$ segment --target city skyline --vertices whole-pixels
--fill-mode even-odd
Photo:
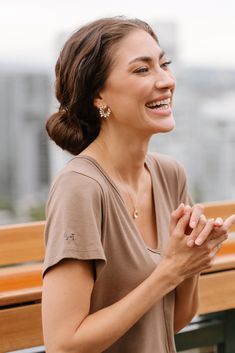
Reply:
[[[124,15],[131,17],[138,17],[151,23],[155,23],[163,21],[173,22],[177,24],[179,54],[180,60],[183,64],[190,65],[215,66],[235,68],[235,50],[232,44],[235,27],[233,16],[235,12],[235,3],[231,0],[226,0],[218,4],[211,0],[192,2],[184,0],[168,0],[166,3],[148,0],[143,3],[132,0],[127,1],[121,0],[115,3],[105,0],[98,1],[90,0],[84,2],[72,0],[63,1],[45,0],[36,0],[32,1],[26,0],[0,0],[1,7],[0,20],[1,45],[0,50],[0,64],[17,65],[25,65],[37,67],[49,67],[54,65],[56,53],[56,39],[59,34],[64,32],[69,34],[81,25],[96,18],[105,16]]]

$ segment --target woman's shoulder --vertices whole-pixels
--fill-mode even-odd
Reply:
[[[89,160],[85,158],[75,157],[70,160],[61,171],[57,174],[52,182],[51,189],[51,193],[57,190],[63,191],[67,193],[70,191],[73,193],[84,193],[88,195],[94,193],[103,193],[106,187],[106,184],[102,175],[98,168]]]

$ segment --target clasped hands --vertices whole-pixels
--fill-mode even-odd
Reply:
[[[182,203],[171,215],[170,229],[170,233],[177,236],[183,229],[186,236],[188,237],[186,242],[188,247],[191,248],[196,246],[199,247],[206,243],[210,246],[211,252],[211,257],[214,257],[218,251],[220,247],[222,242],[227,239],[229,230],[235,222],[235,213],[224,220],[220,217],[215,219],[207,219],[204,214],[204,210],[203,205],[197,204],[191,207]]]

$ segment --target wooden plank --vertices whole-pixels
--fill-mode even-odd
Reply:
[[[42,327],[41,320],[41,304],[35,304],[33,305],[25,306],[1,310],[0,311],[0,353],[5,353],[7,352],[30,347],[43,345]]]
[[[201,275],[199,281],[199,305],[198,314],[203,314],[226,310],[230,309],[235,308],[235,269],[231,270]]]
[[[215,257],[214,262],[211,268],[204,271],[203,270],[203,274],[205,273],[209,273],[221,271],[233,269],[235,269],[235,254],[230,254],[232,255],[220,255]]]
[[[21,289],[29,287],[42,286],[42,263],[38,264],[8,267],[4,268],[0,268],[0,293],[6,291]]]
[[[34,222],[26,224],[20,224],[4,226],[0,226],[0,265],[15,264],[25,262],[35,261],[42,260],[44,256],[44,246],[43,235],[45,223],[44,220],[40,222]]]
[[[38,264],[18,266],[9,267],[0,269],[0,306],[4,306],[8,305],[17,304],[33,301],[41,299],[42,275],[42,263]]]
[[[217,255],[218,256],[230,255],[234,255],[235,257],[235,238],[230,237],[230,238],[227,239],[223,244],[220,250]]]
[[[29,288],[31,287],[16,290],[6,291],[0,293],[0,310],[7,306],[11,305],[28,303],[30,302],[41,301],[42,289],[41,285],[37,287],[35,287]]]

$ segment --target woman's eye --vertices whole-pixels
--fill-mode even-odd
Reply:
[[[162,64],[161,65],[162,68],[166,68],[173,62],[171,61],[166,61]]]
[[[137,69],[133,72],[138,73],[145,73],[149,71],[149,68],[147,67],[141,67]]]

